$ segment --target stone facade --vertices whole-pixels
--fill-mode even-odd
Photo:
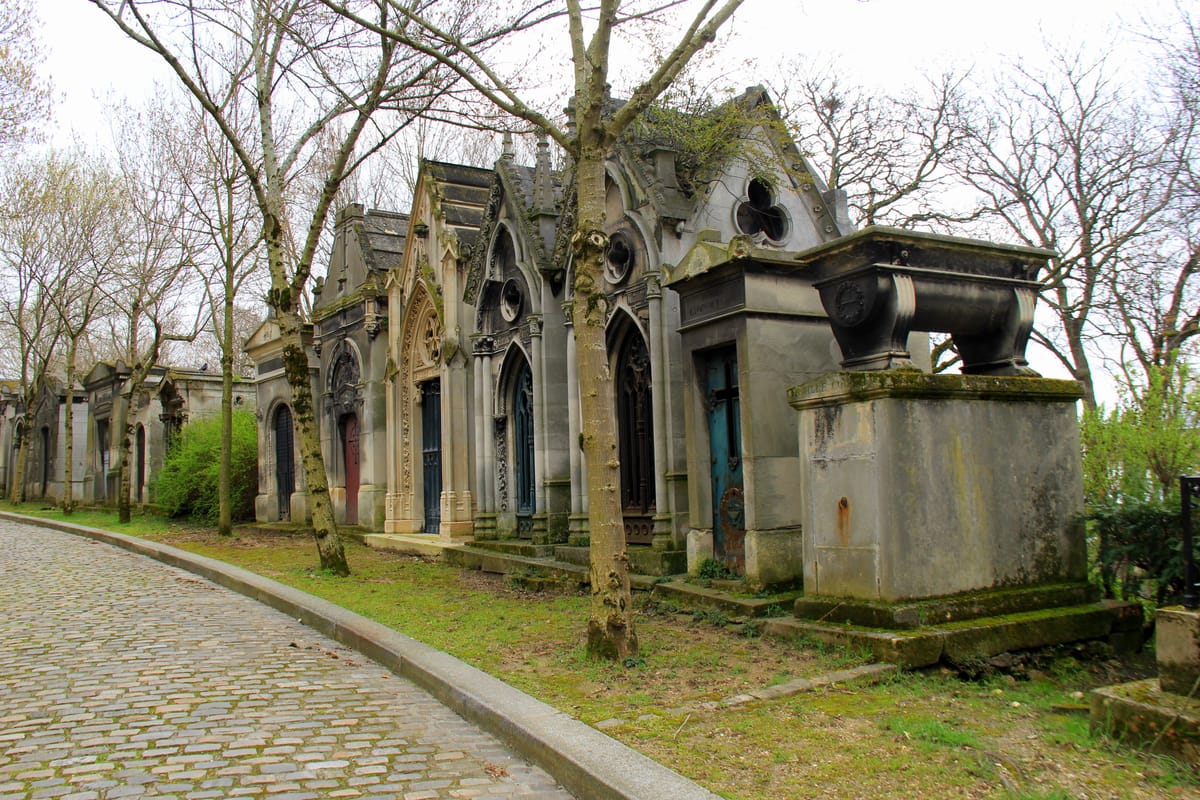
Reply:
[[[801,449],[803,420],[788,408],[788,389],[846,367],[929,370],[929,330],[948,330],[970,354],[970,368],[1029,374],[1022,356],[1032,305],[1034,253],[1016,252],[1020,274],[996,277],[979,301],[1002,309],[1006,345],[993,353],[972,337],[978,324],[949,310],[940,329],[905,305],[886,306],[860,365],[846,353],[855,324],[837,305],[846,277],[831,276],[830,266],[892,244],[898,233],[853,230],[840,193],[828,191],[799,151],[769,123],[778,117],[763,90],[755,88],[734,101],[746,114],[743,149],[719,165],[701,165],[650,135],[618,143],[606,163],[608,247],[604,280],[628,555],[634,572],[671,575],[715,559],[756,587],[801,584],[813,555],[811,498],[803,490],[809,454]],[[358,522],[386,534],[437,536],[443,542],[499,539],[556,553],[565,560],[587,559],[587,496],[578,411],[580,387],[571,322],[572,278],[569,243],[576,213],[570,173],[553,167],[548,142],[540,140],[531,165],[518,164],[510,142],[490,170],[425,160],[420,166],[410,216],[349,207],[339,215],[329,272],[315,292],[310,361],[334,503],[341,521],[353,516],[348,496],[356,484]],[[261,470],[259,519],[304,519],[303,480],[285,423],[288,397],[274,324],[267,320],[246,346],[258,366]],[[914,248],[969,272],[981,263],[1006,262],[1016,253],[982,243],[906,233]],[[925,281],[919,265],[909,270],[903,247],[872,281]],[[1077,445],[1067,402],[1046,424],[1061,428],[1063,453]],[[346,420],[360,432],[357,485],[346,467]],[[1075,552],[1063,541],[1061,563],[1039,578],[1075,580]],[[968,591],[956,585],[923,587],[918,591]],[[873,297],[871,284],[854,296],[864,304]]]

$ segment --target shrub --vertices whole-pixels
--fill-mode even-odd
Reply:
[[[198,419],[185,425],[166,457],[164,465],[154,482],[155,501],[172,517],[189,516],[199,522],[216,523],[219,513],[218,485],[221,437],[220,417]],[[256,417],[249,411],[235,411],[233,415],[232,459],[230,479],[232,519],[236,521],[253,519],[258,474]]]
[[[1088,515],[1099,543],[1098,556],[1101,583],[1106,597],[1128,599],[1143,597],[1154,600],[1156,607],[1179,601],[1183,590],[1183,570],[1181,517],[1178,499],[1173,502],[1150,500],[1146,501],[1106,502],[1093,505]]]

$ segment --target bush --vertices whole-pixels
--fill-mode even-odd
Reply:
[[[1144,598],[1153,600],[1158,607],[1179,601],[1183,591],[1182,522],[1178,500],[1165,502],[1147,501],[1106,502],[1094,505],[1088,515],[1098,540],[1098,564],[1105,597],[1127,599]]]
[[[172,517],[188,516],[199,522],[216,523],[219,515],[218,479],[219,475],[221,432],[220,417],[196,420],[184,426],[177,440],[167,454],[164,465],[154,482],[154,495],[158,504]],[[233,415],[232,459],[230,480],[232,517],[234,521],[252,520],[254,516],[254,500],[257,493],[258,464],[256,419],[250,411],[235,411]]]

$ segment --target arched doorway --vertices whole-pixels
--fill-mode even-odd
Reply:
[[[136,457],[137,483],[135,489],[135,498],[137,503],[142,503],[145,484],[146,452],[146,432],[144,426],[139,426],[136,435]]]
[[[423,533],[436,534],[440,533],[442,480],[441,445],[441,383],[439,378],[420,383],[421,404],[423,507]]]
[[[619,351],[616,374],[616,402],[623,516],[625,534],[627,543],[649,544],[653,537],[653,517],[655,510],[653,423],[650,358],[643,338],[637,331],[630,331]]]
[[[360,460],[359,427],[357,415],[349,414],[342,417],[339,424],[345,483],[345,522],[352,525],[358,523],[358,494],[360,486]]]
[[[290,409],[285,405],[279,407],[275,415],[273,430],[275,443],[276,480],[278,499],[278,512],[280,520],[290,520],[291,514],[290,499],[295,490],[295,472],[293,426],[293,418]]]
[[[51,435],[49,426],[43,426],[40,431],[41,437],[41,494],[44,499],[47,496],[51,477]]]
[[[513,421],[513,453],[517,523],[517,532],[522,535],[531,535],[536,495],[535,462],[534,411],[532,373],[527,362],[522,361],[514,382],[512,405]]]

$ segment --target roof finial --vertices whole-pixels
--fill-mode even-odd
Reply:
[[[507,131],[503,134],[502,158],[511,162],[514,158],[513,138],[511,132]]]
[[[553,213],[555,207],[552,174],[552,168],[549,147],[548,137],[545,131],[539,129],[536,134],[537,142],[537,148],[534,179],[536,192],[535,203],[539,212],[546,213]]]

